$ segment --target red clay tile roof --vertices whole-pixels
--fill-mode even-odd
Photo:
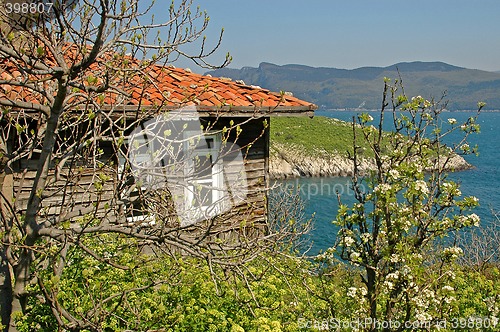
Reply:
[[[193,106],[199,111],[215,111],[221,115],[234,112],[273,113],[311,114],[318,106],[294,97],[287,93],[277,93],[258,87],[250,86],[222,78],[218,78],[196,74],[187,70],[175,68],[171,66],[145,65],[141,61],[127,57],[125,63],[120,59],[111,56],[104,60],[100,59],[90,67],[89,73],[81,83],[87,86],[93,84],[98,85],[105,81],[104,73],[106,68],[113,67],[114,63],[119,64],[118,69],[110,80],[111,84],[120,88],[121,93],[110,90],[94,98],[100,108],[122,107],[146,109],[150,108],[173,109],[186,106]],[[6,99],[31,103],[42,103],[45,97],[21,86],[2,84],[0,88],[0,99]],[[21,80],[22,74],[6,59],[0,59],[0,80]],[[50,86],[45,87],[46,83],[39,83],[44,85],[44,91],[50,91]],[[30,78],[32,82],[42,79]],[[96,80],[92,81],[94,75]],[[77,96],[72,98],[82,98]]]
[[[147,67],[145,82],[141,85],[130,86],[133,98],[129,100],[130,104],[136,105],[140,103],[144,105],[162,105],[166,107],[195,106],[203,109],[212,108],[217,109],[224,107],[259,109],[267,109],[275,107],[280,110],[291,109],[310,111],[318,108],[313,104],[299,99],[285,93],[278,93],[257,87],[243,84],[222,78],[218,78],[196,74],[185,70],[171,67],[155,66]],[[107,100],[107,105],[114,102],[111,98]],[[149,79],[155,83],[148,83]]]

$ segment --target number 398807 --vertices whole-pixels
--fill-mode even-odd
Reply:
[[[53,3],[45,2],[13,2],[7,1],[4,3],[5,13],[8,14],[40,14],[49,13],[53,7]]]

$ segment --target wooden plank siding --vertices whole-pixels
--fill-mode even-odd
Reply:
[[[101,163],[99,167],[81,166],[63,170],[57,179],[54,169],[49,172],[49,183],[42,195],[42,208],[39,214],[40,219],[68,218],[72,221],[76,221],[91,213],[93,217],[107,219],[111,222],[125,222],[124,205],[118,188],[118,159],[112,148],[105,148],[104,153],[100,158]],[[269,161],[269,127],[264,126],[264,120],[269,124],[269,118],[248,119],[243,117],[231,118],[203,118],[205,122],[215,122],[214,129],[220,129],[241,123],[241,132],[238,136],[235,131],[230,132],[229,141],[234,142],[243,148],[242,152],[244,159],[245,174],[248,186],[247,196],[244,201],[223,215],[216,217],[216,225],[211,231],[213,236],[223,239],[234,238],[243,235],[255,236],[266,231],[267,211],[267,196],[268,180],[267,176]],[[30,160],[22,159],[12,171],[12,195],[17,213],[22,214],[26,209],[36,173],[37,160]],[[233,180],[240,175],[228,169],[223,176]]]

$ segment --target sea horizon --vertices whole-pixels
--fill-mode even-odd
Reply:
[[[320,112],[355,112],[359,113],[368,112],[380,112],[380,109],[375,109],[353,108],[345,108],[341,109],[333,108],[327,108],[321,107],[315,112],[315,116],[318,116]],[[445,113],[461,113],[459,112],[468,113],[476,113],[478,109],[464,110],[451,110],[443,109],[442,112]],[[496,113],[500,112],[500,109],[496,110],[486,110],[482,109],[480,113]],[[392,112],[392,110],[386,110],[386,112]],[[398,110],[398,112],[402,112],[400,111]]]

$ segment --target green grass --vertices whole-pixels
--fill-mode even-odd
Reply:
[[[351,124],[336,119],[319,116],[312,118],[305,117],[276,117],[271,119],[271,144],[276,143],[290,146],[290,145],[301,148],[309,153],[314,153],[323,152],[334,154],[346,154],[347,151],[352,151],[353,139],[352,128]]]
[[[353,140],[352,123],[342,121],[337,119],[320,116],[317,116],[311,119],[307,117],[276,117],[271,119],[270,128],[271,153],[279,152],[280,148],[284,147],[292,151],[296,150],[298,154],[314,157],[324,157],[325,155],[338,155],[346,157],[353,152]],[[357,125],[356,129],[357,137],[357,145],[361,147],[358,157],[371,159],[375,157],[373,150],[369,145],[364,136],[361,128]],[[388,132],[384,132],[381,144],[382,154],[387,153],[391,146]],[[437,152],[430,155],[431,158],[436,156]]]

